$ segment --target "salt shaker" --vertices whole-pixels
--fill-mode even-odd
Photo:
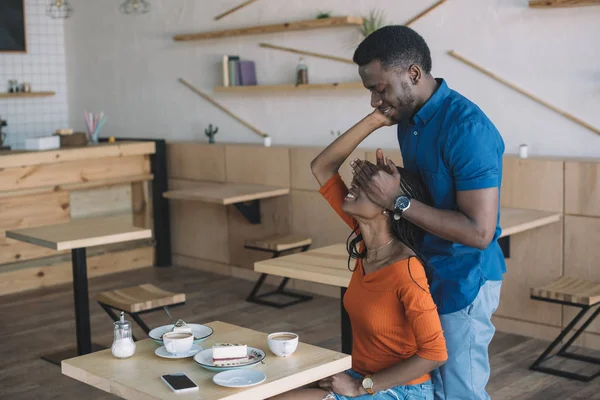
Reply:
[[[114,323],[114,340],[111,348],[113,356],[123,359],[128,358],[134,355],[136,349],[136,345],[132,336],[132,327],[129,321],[124,319],[124,312],[121,312],[120,320],[115,322]]]
[[[528,156],[528,148],[526,144],[521,144],[519,148],[519,157],[522,158],[527,158]]]

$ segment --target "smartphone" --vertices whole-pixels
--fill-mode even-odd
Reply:
[[[198,389],[198,387],[185,373],[181,373],[174,374],[162,375],[161,378],[171,389],[173,391],[177,393],[181,393],[193,391]]]

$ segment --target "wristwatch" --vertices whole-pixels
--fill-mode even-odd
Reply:
[[[368,394],[373,395],[375,394],[373,387],[374,384],[370,374],[367,375],[366,374],[362,382],[362,387],[366,390]]]
[[[408,196],[404,195],[400,195],[402,196],[397,197],[394,203],[394,219],[398,221],[401,217],[403,212],[407,210],[410,206],[411,202],[411,200]]]

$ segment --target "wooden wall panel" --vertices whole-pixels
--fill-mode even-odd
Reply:
[[[403,165],[403,161],[401,153],[399,149],[382,149],[384,157],[390,157],[391,159],[397,166],[402,167]],[[370,150],[366,152],[366,159],[371,162],[375,164],[376,162],[376,150]]]
[[[600,162],[596,163],[568,161],[565,164],[565,213],[570,214],[583,215],[600,217]]]
[[[120,213],[131,213],[132,209],[132,184],[119,185],[85,190],[80,190],[69,192],[71,218],[75,219],[80,218],[97,217]],[[142,185],[142,183],[137,184]]]
[[[153,221],[151,193],[152,191],[150,182],[136,182],[131,184],[131,202],[132,222],[134,226],[154,230]]]
[[[242,214],[233,206],[227,206],[228,220],[230,264],[243,268],[254,269],[254,262],[272,257],[270,253],[244,249],[244,244],[245,240],[259,238],[281,233],[286,233],[290,232],[290,201],[289,196],[280,196],[274,198],[264,199],[260,200],[261,223],[256,225],[250,224]]]
[[[265,147],[245,145],[227,145],[225,152],[227,181],[231,182],[260,184],[285,187],[289,187],[290,183],[290,166],[289,149],[281,147]]]
[[[150,173],[150,165],[148,156],[138,155],[137,156],[117,157],[84,160],[71,162],[39,165],[23,167],[7,168],[0,172],[0,187],[2,191],[7,191],[74,183],[85,183],[110,179],[127,176],[138,176]]]
[[[520,208],[547,211],[563,212],[564,174],[564,162],[559,160],[522,159],[512,156],[505,156],[503,160],[503,178],[501,192],[501,204],[503,207]]]
[[[600,254],[600,218],[593,217],[571,216],[565,216],[565,248],[564,267],[565,275],[600,282],[600,270],[599,266]],[[564,327],[571,320],[579,309],[564,306]],[[588,332],[600,333],[600,320],[598,319],[587,328]]]
[[[226,180],[225,165],[225,145],[188,142],[178,142],[176,143],[167,143],[168,176],[171,178],[204,181],[224,182]]]
[[[320,186],[311,171],[310,166],[311,161],[324,149],[321,148],[290,148],[290,162],[291,184],[292,189],[297,189],[318,191]],[[366,153],[358,149],[353,153],[340,169],[340,174],[347,185],[350,185],[352,178],[352,169],[349,164],[349,161],[356,158],[362,159],[366,159]]]
[[[230,260],[229,253],[227,211],[224,206],[191,201],[169,200],[170,209],[172,252],[176,254],[228,264]],[[170,189],[174,190],[194,188],[205,183],[170,179],[169,184]]]
[[[563,272],[562,263],[563,224],[558,222],[552,224],[510,236],[510,258],[506,259],[507,271],[502,288],[499,307],[496,314],[501,317],[508,317],[529,322],[534,322],[561,327],[561,306],[544,302],[530,300],[530,288],[542,285],[561,276]]]
[[[317,192],[292,190],[291,194],[292,216],[292,230],[296,233],[310,236],[313,241],[311,248],[317,248],[339,243],[345,243],[352,230],[346,225],[329,205],[325,199]]]

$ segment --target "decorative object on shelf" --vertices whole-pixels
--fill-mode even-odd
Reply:
[[[150,12],[150,4],[145,0],[125,0],[120,7],[120,11],[124,14],[128,15],[133,14],[144,14]]]
[[[10,146],[6,146],[4,145],[4,141],[7,135],[5,132],[2,132],[2,128],[6,127],[7,126],[7,122],[8,121],[4,120],[0,117],[0,150],[10,150]]]
[[[85,111],[84,114],[84,118],[85,120],[89,138],[93,143],[98,143],[98,136],[101,130],[107,119],[103,112],[99,113],[92,113]]]
[[[434,4],[415,16],[410,19],[406,22],[403,25],[408,26],[423,17],[430,12],[445,2],[447,0],[440,0]]]
[[[330,18],[331,16],[331,12],[324,12],[319,10],[316,15],[315,19],[323,19]]]
[[[260,43],[259,46],[265,48],[284,51],[293,53],[298,54],[310,56],[337,61],[350,64],[354,64],[354,62],[350,59],[318,53],[312,52],[296,49],[264,43]]]
[[[9,87],[8,92],[11,93],[15,93],[19,92],[19,88],[18,81],[16,80],[9,80],[8,83],[9,83]]]
[[[217,15],[214,19],[215,21],[224,18],[224,17],[233,13],[238,10],[247,6],[253,3],[258,0],[246,0],[246,1],[232,8],[221,14]]]
[[[299,62],[296,68],[296,85],[307,84],[309,83],[308,76],[308,68],[306,64],[304,62],[304,58],[300,56]]]
[[[186,86],[191,90],[224,112],[228,115],[235,119],[258,135],[262,137],[269,136],[250,124],[234,114],[209,96],[198,89],[183,79],[179,77],[179,82]]]
[[[72,15],[73,11],[73,7],[70,5],[69,0],[50,0],[50,3],[46,10],[46,15],[54,19],[64,19],[68,18]]]
[[[600,128],[595,127],[590,124],[551,104],[543,100],[510,82],[480,66],[451,50],[448,53],[450,56],[475,69],[502,84],[518,92],[532,100],[555,112],[595,133],[600,135]]]
[[[384,14],[383,11],[376,9],[369,11],[369,16],[363,18],[363,22],[360,31],[365,38],[372,33],[386,25],[384,18]]]
[[[73,147],[82,147],[88,145],[88,135],[84,132],[75,132],[71,134],[54,134],[60,137],[60,148]]]
[[[555,7],[568,7],[587,6],[600,5],[600,0],[529,0],[529,7],[544,7],[548,8]]]
[[[519,157],[524,159],[528,157],[528,146],[525,144],[521,144],[519,148]]]
[[[26,93],[31,93],[31,87],[30,83],[22,83],[21,88],[21,92]]]
[[[340,130],[334,131],[335,130],[330,130],[331,135],[337,138],[337,137],[341,136],[342,132]]]
[[[108,139],[108,143],[114,143],[116,142],[116,138],[114,136],[110,136]]]
[[[208,128],[205,129],[205,133],[208,138],[209,138],[209,142],[210,144],[214,144],[215,143],[215,139],[214,138],[218,131],[218,127],[215,126],[214,129],[212,124],[209,124]]]
[[[267,147],[271,147],[272,141],[271,142],[271,137],[268,135],[267,135],[263,137],[264,142],[264,146]]]

